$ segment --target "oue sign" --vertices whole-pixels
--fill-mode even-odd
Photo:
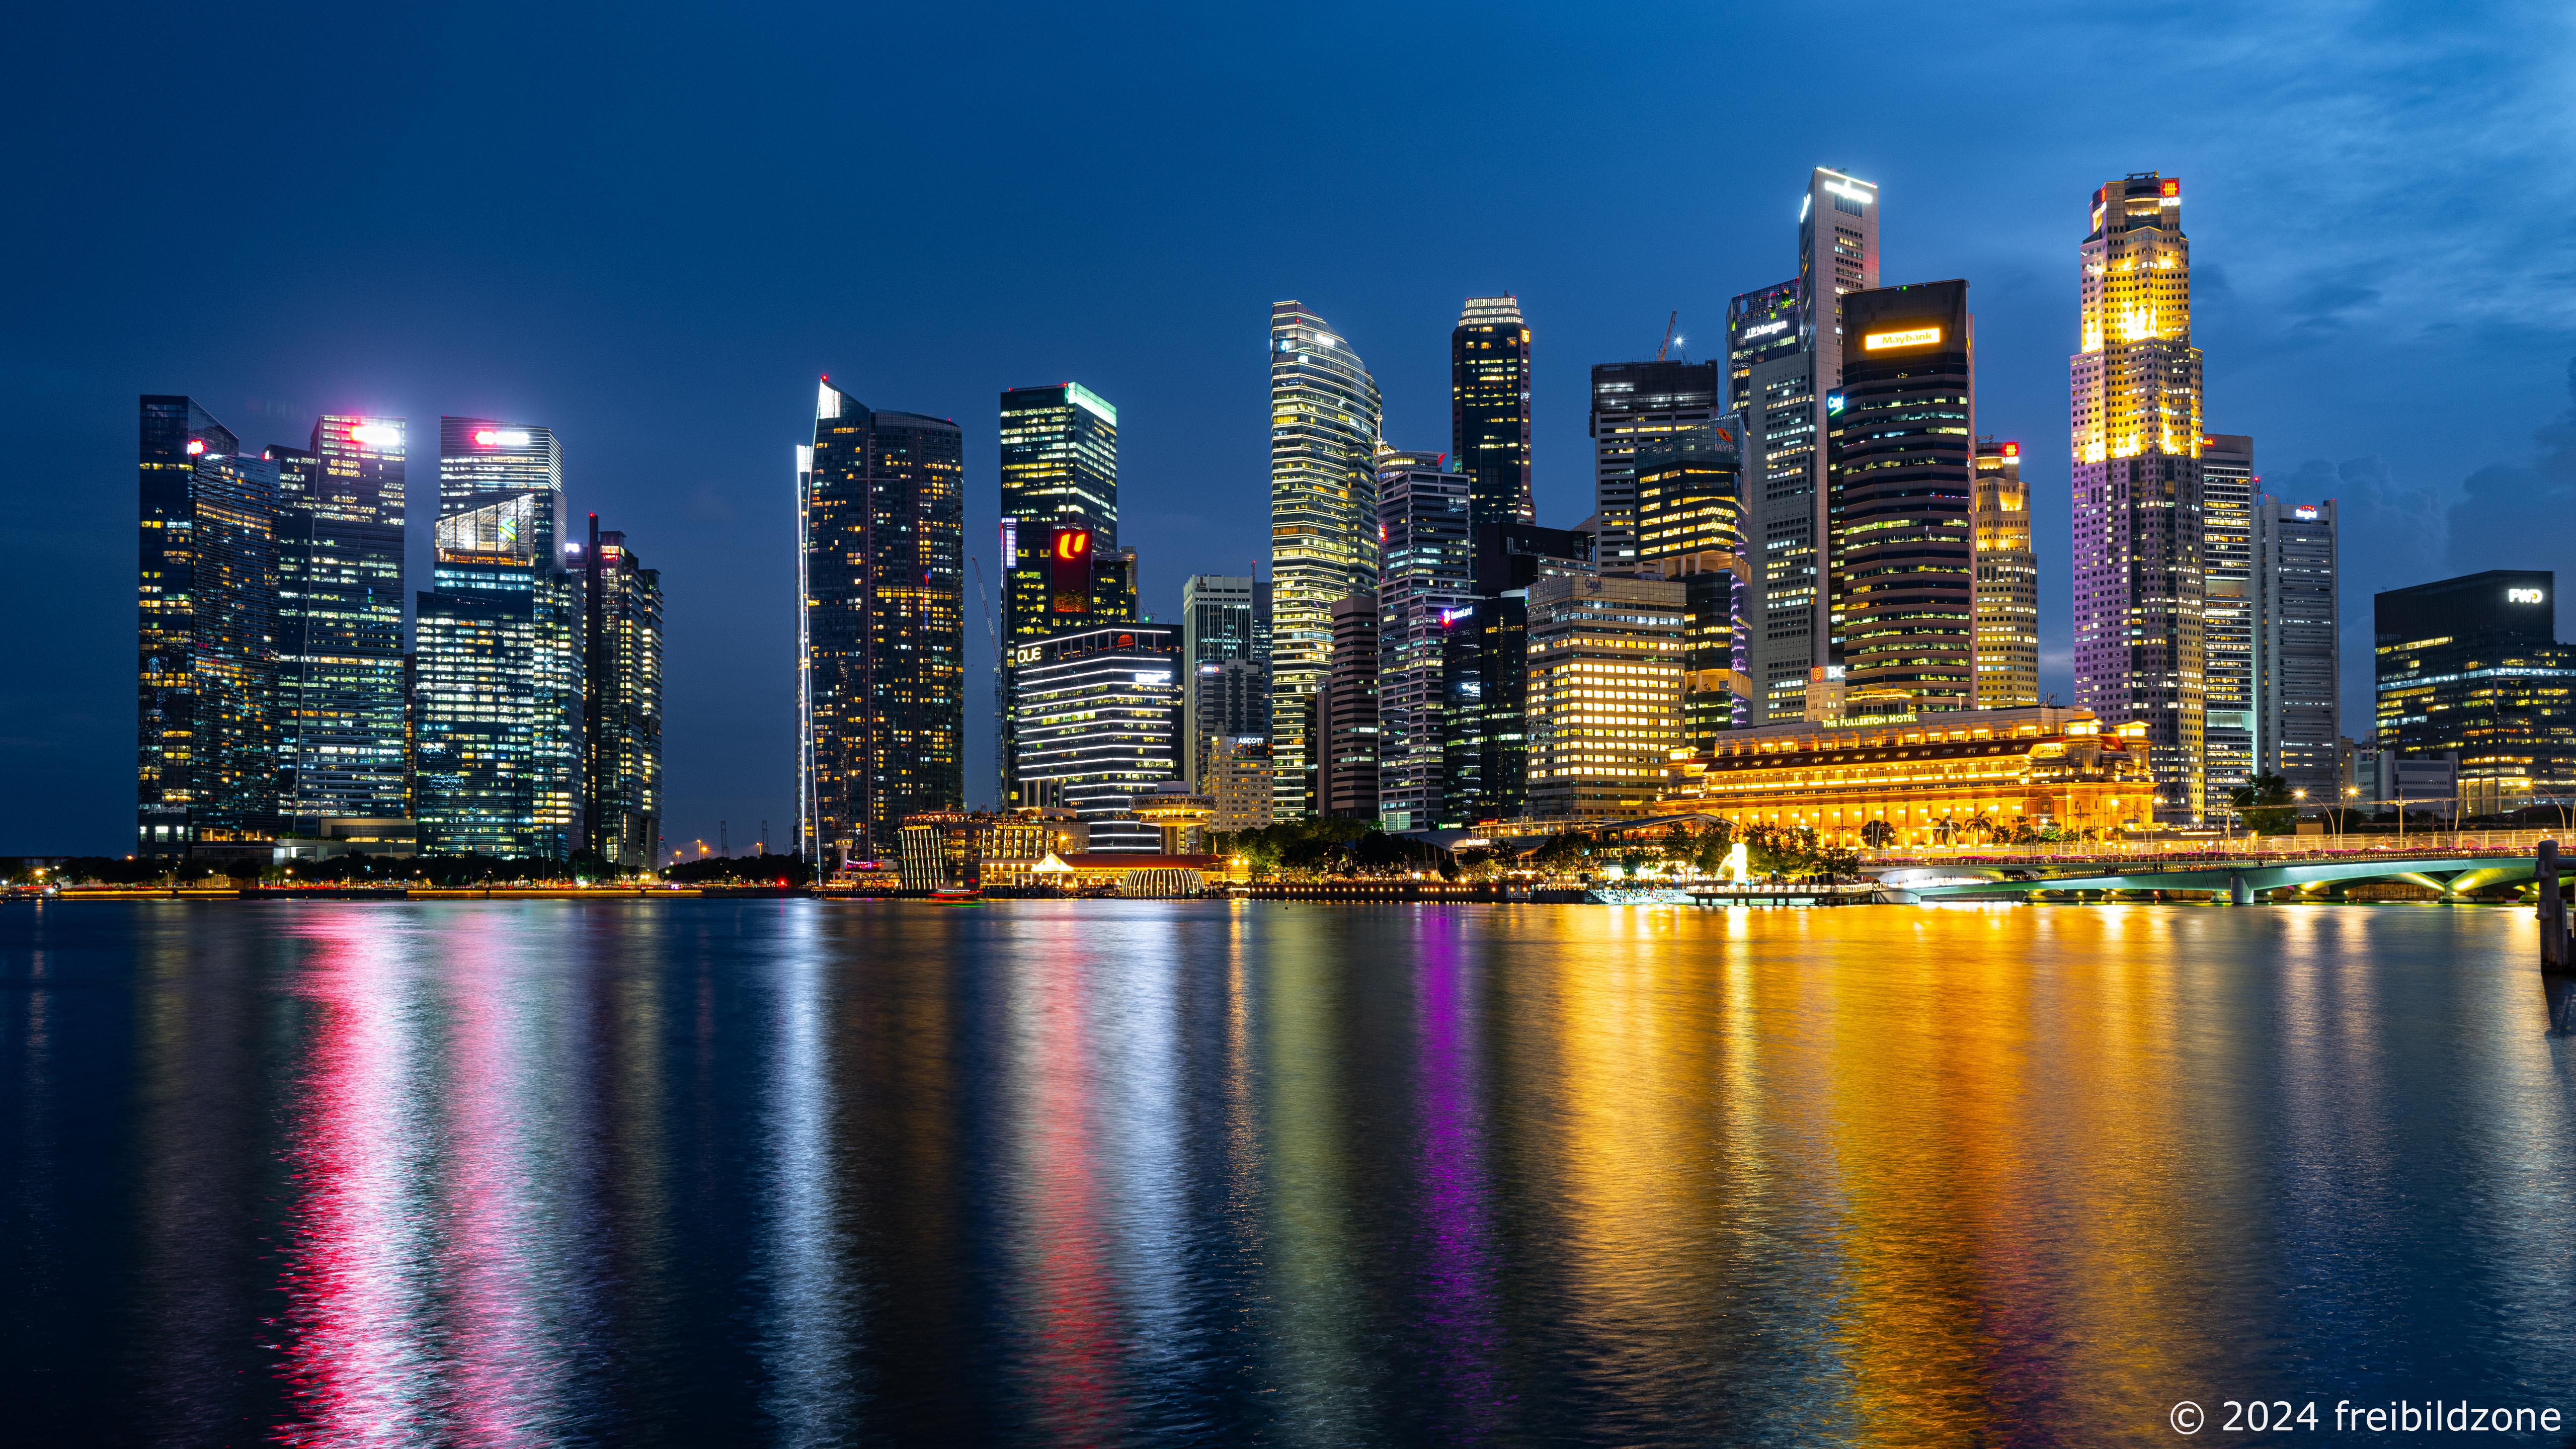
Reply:
[[[2511,588],[2507,592],[2509,602],[2519,604],[2538,604],[2544,602],[2544,591],[2539,589]]]

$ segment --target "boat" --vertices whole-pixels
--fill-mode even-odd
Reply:
[[[986,902],[979,889],[972,887],[950,887],[935,890],[930,897],[931,903],[941,905],[978,905]]]

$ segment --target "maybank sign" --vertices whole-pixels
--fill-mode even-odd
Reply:
[[[1865,334],[1864,351],[1874,351],[1937,344],[1942,339],[1942,328],[1931,326],[1879,333]]]

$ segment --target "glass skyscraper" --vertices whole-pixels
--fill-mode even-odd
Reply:
[[[1731,430],[1712,423],[1696,431],[1669,436],[1640,450],[1635,462],[1638,556],[1662,578],[1684,585],[1686,610],[1682,662],[1683,743],[1696,751],[1713,749],[1717,734],[1754,723],[1749,687],[1745,682],[1742,607],[1748,573],[1740,527],[1740,451]]]
[[[1449,724],[1444,621],[1474,606],[1471,514],[1475,479],[1463,470],[1444,469],[1437,454],[1386,451],[1379,456],[1377,481],[1384,567],[1377,602],[1376,722],[1378,815],[1386,830],[1421,830],[1458,822],[1443,817]]]
[[[2073,526],[2073,658],[2076,705],[2094,712],[2109,727],[2144,721],[2160,821],[2197,824],[2205,818],[2202,355],[2191,343],[2190,252],[2182,227],[2180,181],[2151,172],[2130,174],[2092,193],[2091,229],[2080,247],[2080,350],[2070,360]]]
[[[610,864],[632,871],[656,865],[662,808],[662,592],[658,570],[643,568],[621,532],[601,532],[593,513],[584,554],[585,644],[583,815],[588,848]]]
[[[2314,504],[2289,503],[2265,494],[2255,508],[2252,544],[2254,639],[2255,769],[2283,776],[2312,806],[2335,802],[2340,785],[2339,561],[2336,504],[2331,498]]]
[[[1167,627],[1130,625],[1071,630],[1015,646],[1020,674],[1014,702],[1019,776],[1035,805],[1072,810],[1088,824],[1091,851],[1157,852],[1161,832],[1134,814],[1134,799],[1178,775],[1178,687],[1174,631]]]
[[[1636,467],[1639,450],[1676,434],[1703,429],[1718,421],[1725,405],[1718,363],[1676,360],[1599,364],[1592,369],[1590,430],[1594,445],[1597,563],[1605,574],[1653,573],[1641,560],[1637,543]]]
[[[236,437],[189,397],[144,395],[139,411],[138,857],[170,859],[231,848],[262,866],[278,823],[274,725],[277,466],[272,461],[241,457]]]
[[[1269,646],[1269,585],[1255,576],[1192,575],[1183,580],[1181,664],[1186,672],[1182,739],[1185,779],[1199,788],[1218,739],[1257,736],[1266,744],[1269,735],[1267,665]]]
[[[574,542],[567,535],[561,448],[548,428],[476,418],[442,417],[433,588],[416,599],[413,693],[414,811],[423,854],[566,858],[578,844],[582,664],[580,583],[564,566]]]
[[[999,397],[1000,555],[1003,569],[1001,634],[996,686],[996,797],[1006,809],[1024,804],[1016,785],[1015,714],[1012,704],[1018,644],[1091,623],[1133,622],[1133,559],[1117,543],[1117,413],[1114,406],[1081,384],[1069,382],[1004,390]],[[1126,598],[1110,587],[1105,609],[1061,610],[1052,579],[1051,551],[1059,528],[1084,529],[1088,562],[1115,574],[1123,562]]]
[[[1534,521],[1531,475],[1531,333],[1513,296],[1468,297],[1452,335],[1452,469],[1470,479],[1473,523]]]
[[[1272,308],[1270,344],[1272,585],[1273,589],[1272,698],[1276,817],[1302,819],[1318,810],[1311,796],[1315,752],[1308,738],[1314,698],[1328,666],[1333,638],[1331,607],[1337,600],[1377,591],[1380,558],[1374,465],[1381,427],[1380,390],[1358,354],[1318,316],[1294,301],[1281,301]]]
[[[1977,445],[1974,516],[1976,705],[1981,709],[2034,707],[2039,704],[2038,574],[2027,488],[2020,475],[2019,442],[1980,438]]]
[[[282,827],[297,834],[317,833],[324,819],[410,816],[404,734],[403,609],[406,433],[402,418],[328,414],[314,426],[308,449],[271,448],[268,455],[278,465],[275,742]]]
[[[797,446],[799,577],[799,848],[808,860],[825,867],[896,857],[905,815],[963,807],[964,665],[962,431],[953,421],[919,414],[873,410],[826,380],[819,385],[812,443]]]
[[[2201,438],[2203,625],[2203,740],[2206,797],[2213,805],[2226,802],[2230,790],[2246,783],[2256,767],[2257,701],[2255,674],[2256,643],[2254,521],[2258,500],[2251,436],[2211,434]]]

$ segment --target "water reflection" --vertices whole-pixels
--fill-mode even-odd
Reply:
[[[2310,907],[1751,911],[1030,903],[975,911],[709,902],[692,905],[89,909],[67,954],[61,921],[0,915],[9,964],[9,1205],[29,1249],[7,1288],[12,1352],[39,1437],[371,1443],[936,1442],[2167,1443],[2162,1408],[2180,1397],[2546,1393],[2576,1380],[2576,1336],[2557,1309],[2576,1289],[2576,1090],[2565,981],[2531,990],[2528,920],[2503,914]],[[36,1304],[94,1282],[98,1306]]]

